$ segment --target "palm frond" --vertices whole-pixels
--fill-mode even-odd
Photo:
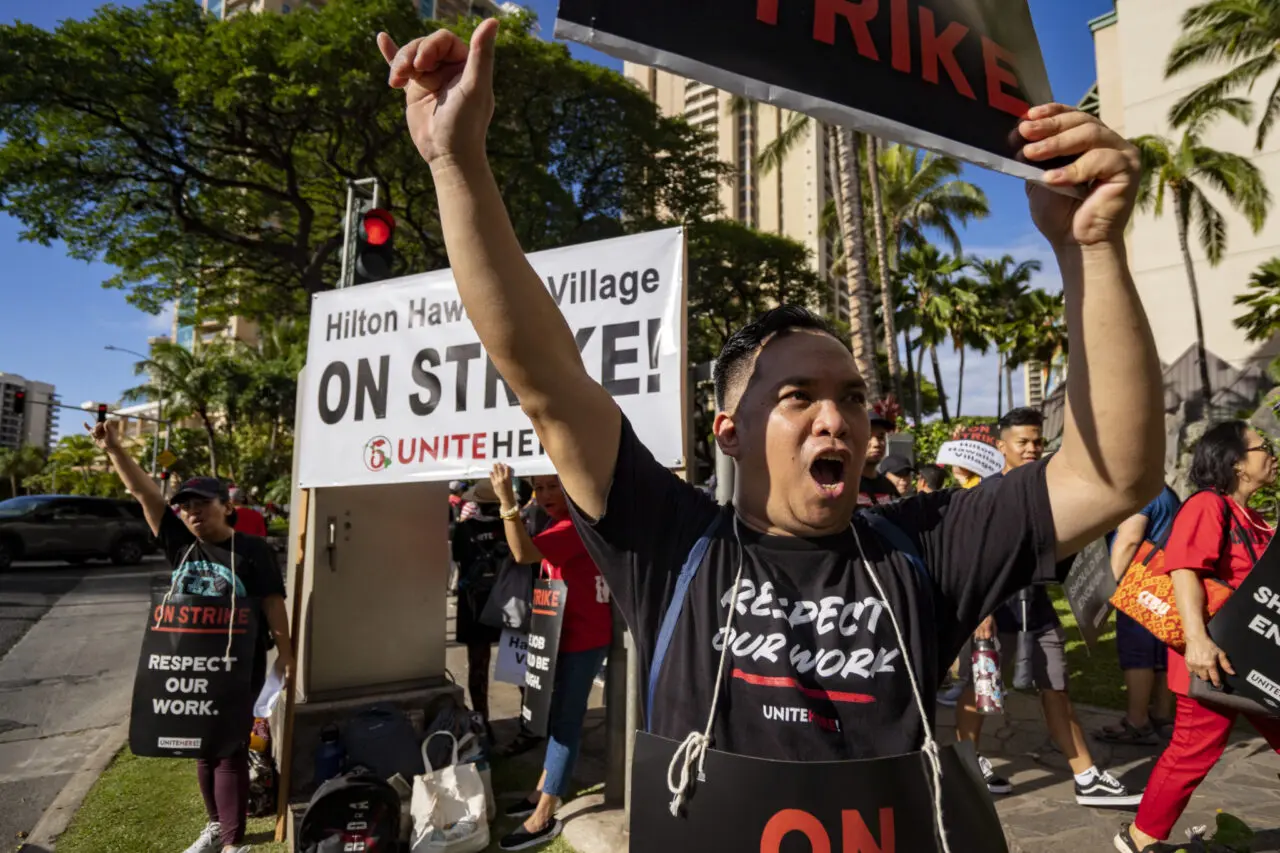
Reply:
[[[810,117],[801,113],[793,113],[788,122],[779,135],[761,150],[756,159],[756,165],[762,175],[768,174],[776,169],[780,169],[786,157],[807,135],[813,121]]]
[[[1260,169],[1247,158],[1236,154],[1199,146],[1194,149],[1193,156],[1196,166],[1195,175],[1222,193],[1231,205],[1245,216],[1256,234],[1265,222],[1271,203],[1271,196]]]
[[[1189,193],[1189,201],[1192,209],[1191,217],[1198,222],[1199,241],[1206,254],[1211,266],[1218,266],[1225,252],[1227,243],[1227,232],[1225,219],[1204,193],[1198,190],[1194,190]]]
[[[1164,187],[1167,182],[1167,169],[1174,159],[1171,140],[1157,135],[1142,135],[1131,140],[1139,152],[1141,168],[1140,172],[1137,205],[1142,210],[1153,210],[1157,217],[1162,215]]]
[[[1275,122],[1280,116],[1280,78],[1277,78],[1277,82],[1266,99],[1262,117],[1258,126],[1255,144],[1255,150],[1261,151]]]
[[[1265,55],[1247,61],[1216,78],[1198,87],[1175,103],[1169,114],[1169,121],[1172,126],[1179,127],[1186,125],[1194,116],[1229,96],[1231,92],[1250,85],[1267,72],[1276,60],[1273,56]]]
[[[742,95],[734,94],[730,94],[725,107],[725,114],[732,117],[741,111],[751,108],[756,102]]]

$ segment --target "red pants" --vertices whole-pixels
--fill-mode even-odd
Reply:
[[[1223,754],[1232,727],[1238,715],[1235,711],[1210,707],[1179,694],[1173,735],[1169,745],[1158,761],[1148,782],[1134,825],[1143,833],[1160,840],[1167,840],[1196,789]],[[1250,716],[1249,721],[1274,749],[1280,752],[1280,719],[1263,718]]]

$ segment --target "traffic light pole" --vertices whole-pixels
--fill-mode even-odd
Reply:
[[[338,284],[339,289],[353,286],[355,278],[355,247],[357,239],[357,229],[364,213],[378,206],[379,196],[379,183],[377,178],[366,178],[347,182],[347,194],[340,278]]]

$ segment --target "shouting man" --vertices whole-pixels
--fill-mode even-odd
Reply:
[[[1020,125],[1028,162],[1075,158],[1071,165],[1045,173],[1047,185],[1084,192],[1080,198],[1041,186],[1030,187],[1030,215],[1055,250],[1064,278],[1070,333],[1069,399],[1063,447],[1050,461],[1023,466],[988,487],[908,498],[877,510],[908,536],[928,571],[921,573],[855,512],[870,434],[866,386],[847,347],[817,317],[786,305],[762,316],[729,338],[716,362],[714,434],[720,448],[738,463],[733,505],[725,508],[663,467],[642,444],[610,394],[587,373],[568,325],[517,241],[484,150],[494,106],[493,73],[498,21],[487,20],[466,43],[445,29],[398,47],[386,33],[377,37],[393,87],[405,90],[409,130],[434,177],[446,247],[462,300],[487,353],[516,394],[562,479],[580,533],[637,639],[642,673],[647,671],[681,565],[720,515],[701,569],[691,583],[654,688],[650,730],[677,741],[706,727],[714,691],[721,695],[709,740],[716,750],[794,761],[879,757],[920,750],[927,725],[912,694],[914,680],[931,709],[940,675],[984,616],[1022,587],[1058,578],[1057,564],[1148,502],[1160,488],[1163,454],[1160,370],[1151,334],[1126,264],[1124,234],[1137,191],[1139,167],[1136,149],[1091,116],[1056,103],[1035,107]],[[733,657],[719,680],[716,667],[735,590]],[[772,719],[766,708],[782,704],[806,708],[808,721]],[[1127,430],[1100,428],[1122,419]],[[888,610],[902,627],[899,643]]]

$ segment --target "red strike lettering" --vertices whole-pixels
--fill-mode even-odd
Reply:
[[[859,0],[855,3],[850,0],[815,0],[814,39],[835,45],[836,16],[840,15],[847,20],[852,30],[858,52],[864,57],[878,61],[879,58],[867,24],[879,13],[879,0]]]
[[[934,12],[921,4],[919,8],[920,42],[920,72],[923,80],[940,85],[938,66],[942,65],[956,93],[976,101],[977,96],[959,63],[956,53],[971,31],[960,22],[952,22],[939,34]],[[881,0],[813,0],[814,8],[813,39],[829,45],[836,45],[837,17],[847,20],[858,54],[874,61],[881,61],[868,24],[880,13]],[[1027,103],[1009,91],[1019,87],[1015,55],[984,35],[982,45],[987,104],[994,108],[1019,118],[1024,117],[1030,108]],[[890,65],[897,71],[909,74],[914,72],[910,27],[910,0],[889,0],[891,47]],[[756,17],[759,22],[773,26],[778,24],[780,0],[756,0]]]
[[[767,823],[761,836],[760,853],[779,853],[783,839],[792,832],[802,833],[806,838],[813,853],[832,853],[831,841],[826,829],[818,819],[806,811],[795,809],[778,811]],[[893,808],[880,808],[879,813],[881,841],[877,844],[860,813],[855,810],[842,810],[842,844],[841,853],[896,853]]]
[[[926,81],[935,84],[939,82],[937,64],[941,62],[956,90],[962,95],[970,99],[976,100],[976,95],[963,73],[955,57],[955,49],[968,33],[968,28],[956,22],[951,23],[941,35],[937,35],[934,15],[932,11],[922,6],[919,11],[921,34],[921,53],[922,75]]]
[[[1017,76],[1013,69],[1013,55],[999,45],[984,36],[982,40],[985,73],[987,84],[987,98],[991,106],[1019,118],[1025,117],[1031,107],[1026,102],[1004,91],[1004,87],[1015,87],[1019,84]],[[1007,68],[997,63],[1004,63]]]
[[[559,607],[560,601],[559,591],[542,589],[536,589],[534,592],[534,604],[537,606],[554,608]]]

